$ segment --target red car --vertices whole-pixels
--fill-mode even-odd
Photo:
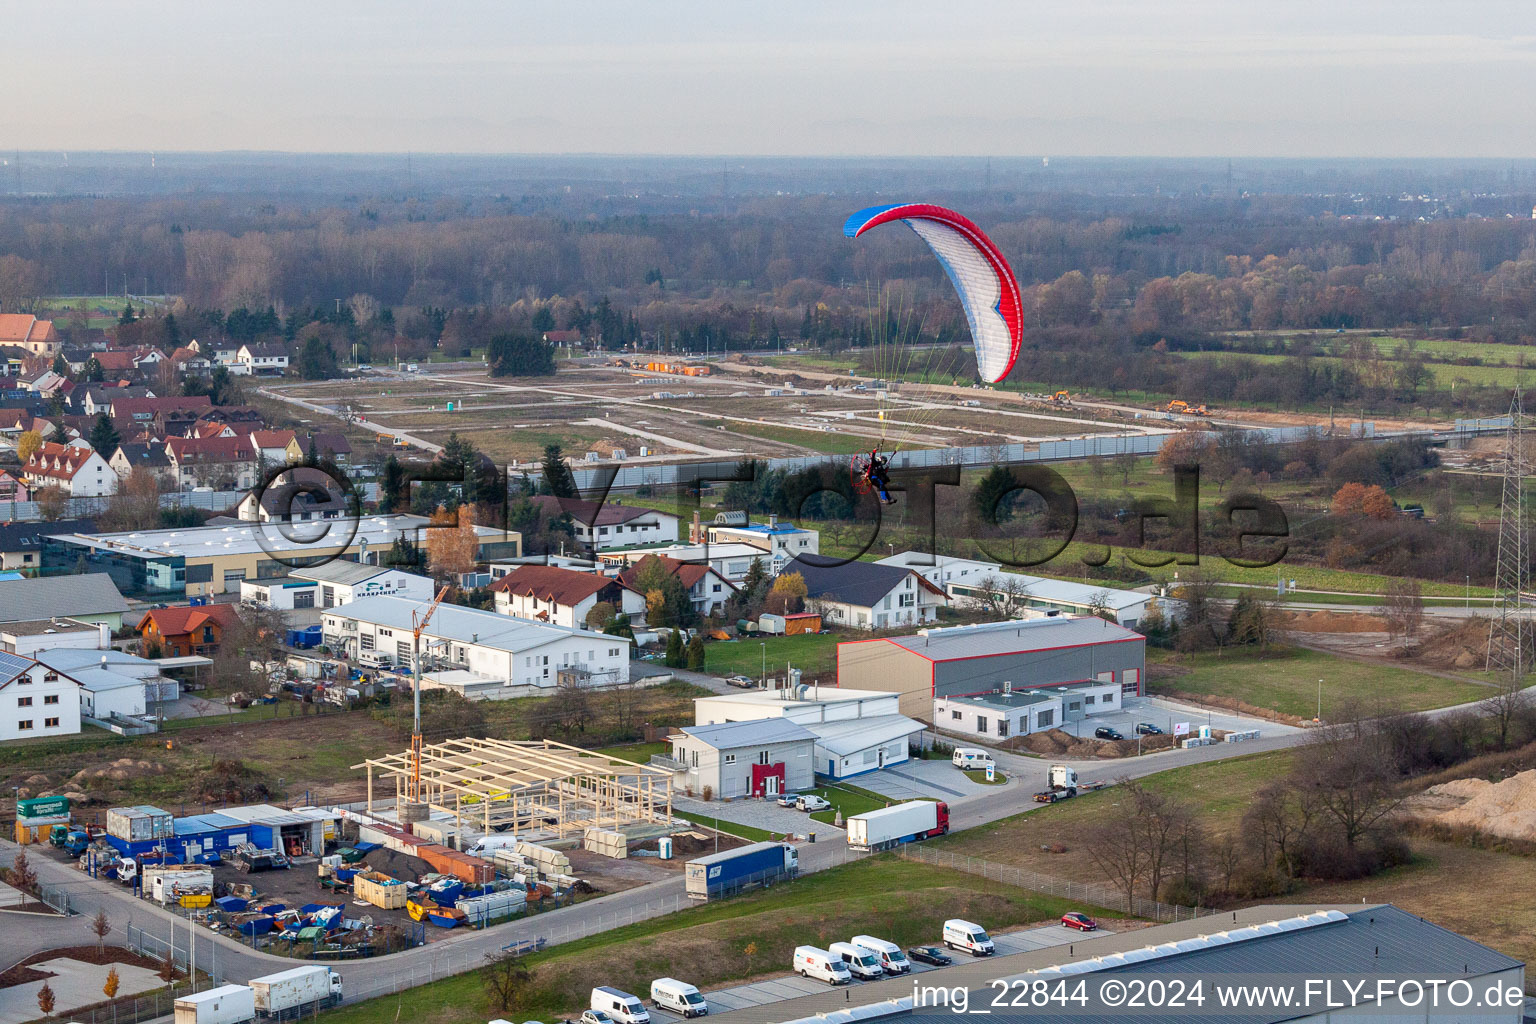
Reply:
[[[1098,926],[1096,920],[1081,912],[1068,912],[1061,917],[1061,924],[1065,927],[1085,931],[1097,930]]]

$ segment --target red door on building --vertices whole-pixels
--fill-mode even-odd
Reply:
[[[785,765],[782,762],[770,765],[752,765],[752,796],[775,796],[784,792],[785,774]]]

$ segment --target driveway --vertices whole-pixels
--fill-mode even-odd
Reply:
[[[1214,729],[1231,732],[1257,730],[1262,737],[1298,734],[1304,730],[1265,719],[1197,707],[1164,698],[1148,696],[1128,699],[1120,711],[1109,713],[1099,713],[1066,725],[1066,730],[1075,735],[1091,737],[1097,727],[1111,727],[1127,738],[1134,738],[1136,723],[1147,722],[1171,734],[1176,723],[1188,724],[1190,733],[1196,734],[1200,726],[1208,725]]]
[[[774,800],[744,799],[726,802],[716,801],[707,802],[683,797],[673,797],[673,806],[678,813],[687,818],[690,814],[717,817],[725,821],[754,827],[781,834],[803,834],[812,831],[831,836],[841,843],[844,832],[829,824],[813,820],[808,814],[789,808],[780,807]]]
[[[849,780],[850,784],[896,799],[905,800],[927,798],[948,802],[1000,791],[1012,785],[1012,779],[1000,786],[974,782],[947,760],[912,760]]]

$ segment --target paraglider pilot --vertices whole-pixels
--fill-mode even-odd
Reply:
[[[877,492],[882,504],[892,504],[895,500],[889,492],[888,459],[880,455],[877,450],[872,450],[865,470],[866,478]]]

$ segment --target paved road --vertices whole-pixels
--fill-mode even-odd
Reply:
[[[498,926],[487,931],[458,931],[439,941],[402,954],[371,960],[349,961],[342,965],[349,1000],[408,987],[479,965],[485,956],[516,940],[544,937],[555,943],[688,906],[680,876]],[[0,962],[13,963],[27,955],[68,942],[89,941],[88,921],[99,908],[106,910],[120,937],[129,923],[161,937],[175,931],[177,948],[187,950],[186,922],[116,886],[90,881],[69,865],[40,856],[32,858],[41,881],[65,885],[80,916],[61,921],[29,917],[27,927],[0,926]],[[1300,731],[1239,743],[1165,751],[1123,761],[1071,761],[1083,782],[1139,778],[1172,768],[1285,748],[1303,742],[1307,733]],[[951,801],[951,823],[955,830],[975,827],[1046,806],[1034,803],[1030,794],[1044,782],[1047,760],[1000,752],[995,755],[1001,768],[1020,782]],[[196,929],[196,954],[199,968],[215,968],[222,979],[239,981],[294,965],[296,961],[252,950],[227,937]],[[860,859],[840,842],[801,845],[800,869],[807,874]],[[0,861],[8,865],[17,849],[13,843],[0,840]],[[1433,717],[1448,715],[1476,705],[1464,705],[1426,713]]]

